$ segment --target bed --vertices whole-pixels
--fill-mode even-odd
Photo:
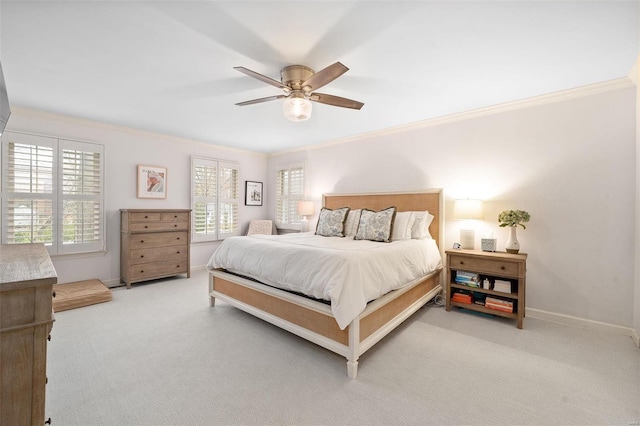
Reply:
[[[434,217],[428,229],[431,239],[420,244],[417,250],[436,251],[437,261],[431,259],[429,268],[400,285],[394,284],[373,300],[357,300],[356,308],[348,308],[346,314],[337,308],[332,297],[330,302],[320,299],[321,295],[310,296],[275,287],[271,281],[276,279],[266,273],[264,280],[253,270],[242,271],[243,266],[220,267],[219,251],[226,251],[226,241],[217,249],[209,263],[209,288],[210,306],[214,306],[217,298],[273,324],[345,357],[347,361],[347,373],[349,378],[356,378],[359,357],[442,291],[442,278],[443,194],[441,190],[429,190],[420,192],[402,193],[329,194],[323,195],[323,206],[334,211],[348,205],[352,210],[364,208],[379,211],[394,205],[398,212],[427,211]],[[390,243],[363,241],[352,242],[353,238],[340,238],[345,245],[340,258],[362,257],[367,249],[351,251],[354,244],[363,243],[362,247],[371,247],[372,252],[382,251],[391,246],[404,247],[415,247],[418,241],[401,241]],[[236,237],[236,243],[262,246],[266,244],[282,245],[282,251],[290,244],[301,249],[314,237],[311,233],[306,235],[298,234],[276,241],[279,237],[261,236],[249,241],[249,237]],[[329,294],[338,287],[349,289],[365,280],[348,278],[360,275],[348,274],[344,278],[336,272],[337,280],[332,280],[334,271],[342,270],[341,266],[334,268],[327,268],[330,272],[315,275],[333,284],[327,286]],[[251,247],[240,245],[235,253],[229,248],[231,260],[240,257],[263,256],[250,251]],[[333,246],[334,237],[329,238],[314,236],[328,246]],[[372,298],[365,287],[365,299]],[[387,268],[398,275],[403,273]],[[300,278],[301,284],[307,278]],[[289,264],[287,270],[295,265]]]

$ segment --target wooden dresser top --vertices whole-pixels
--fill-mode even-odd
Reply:
[[[5,290],[14,289],[18,286],[27,286],[55,284],[57,281],[57,274],[46,249],[43,244],[10,244],[6,245],[0,245],[0,290]]]

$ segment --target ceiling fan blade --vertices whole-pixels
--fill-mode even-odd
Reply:
[[[268,97],[255,99],[238,103],[234,105],[243,106],[249,105],[266,102],[274,100],[281,99],[287,97],[284,95],[275,95],[277,96],[272,96]]]
[[[355,109],[359,110],[363,107],[364,103],[357,101],[345,98],[332,95],[317,93],[312,93],[309,99],[313,101],[321,103],[339,107]]]
[[[281,82],[268,77],[251,70],[244,67],[239,66],[233,68],[249,76],[281,89],[287,89],[288,87]]]
[[[339,62],[337,62],[321,70],[314,74],[302,84],[302,88],[306,86],[310,87],[309,91],[312,91],[318,89],[334,80],[349,70],[346,66]]]

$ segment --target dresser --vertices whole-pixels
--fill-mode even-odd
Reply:
[[[121,209],[121,281],[127,284],[127,288],[131,288],[131,284],[144,281],[183,274],[190,278],[190,254],[191,210],[185,209]]]
[[[0,425],[20,426],[25,425],[45,425],[45,409],[46,363],[47,345],[54,320],[52,310],[53,285],[57,282],[57,275],[46,249],[43,244],[18,244],[14,245],[0,245]]]

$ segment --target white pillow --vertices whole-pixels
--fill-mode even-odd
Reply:
[[[345,237],[354,237],[357,232],[361,214],[361,209],[357,209],[353,210],[350,210],[347,217],[345,224]]]
[[[433,238],[429,232],[429,227],[435,217],[427,211],[414,211],[415,217],[415,221],[412,228],[411,235],[411,239],[416,239]]]
[[[397,212],[395,218],[393,226],[392,237],[392,241],[404,240],[408,240],[412,238],[412,229],[414,225],[416,218],[414,212],[408,211],[410,212]]]

